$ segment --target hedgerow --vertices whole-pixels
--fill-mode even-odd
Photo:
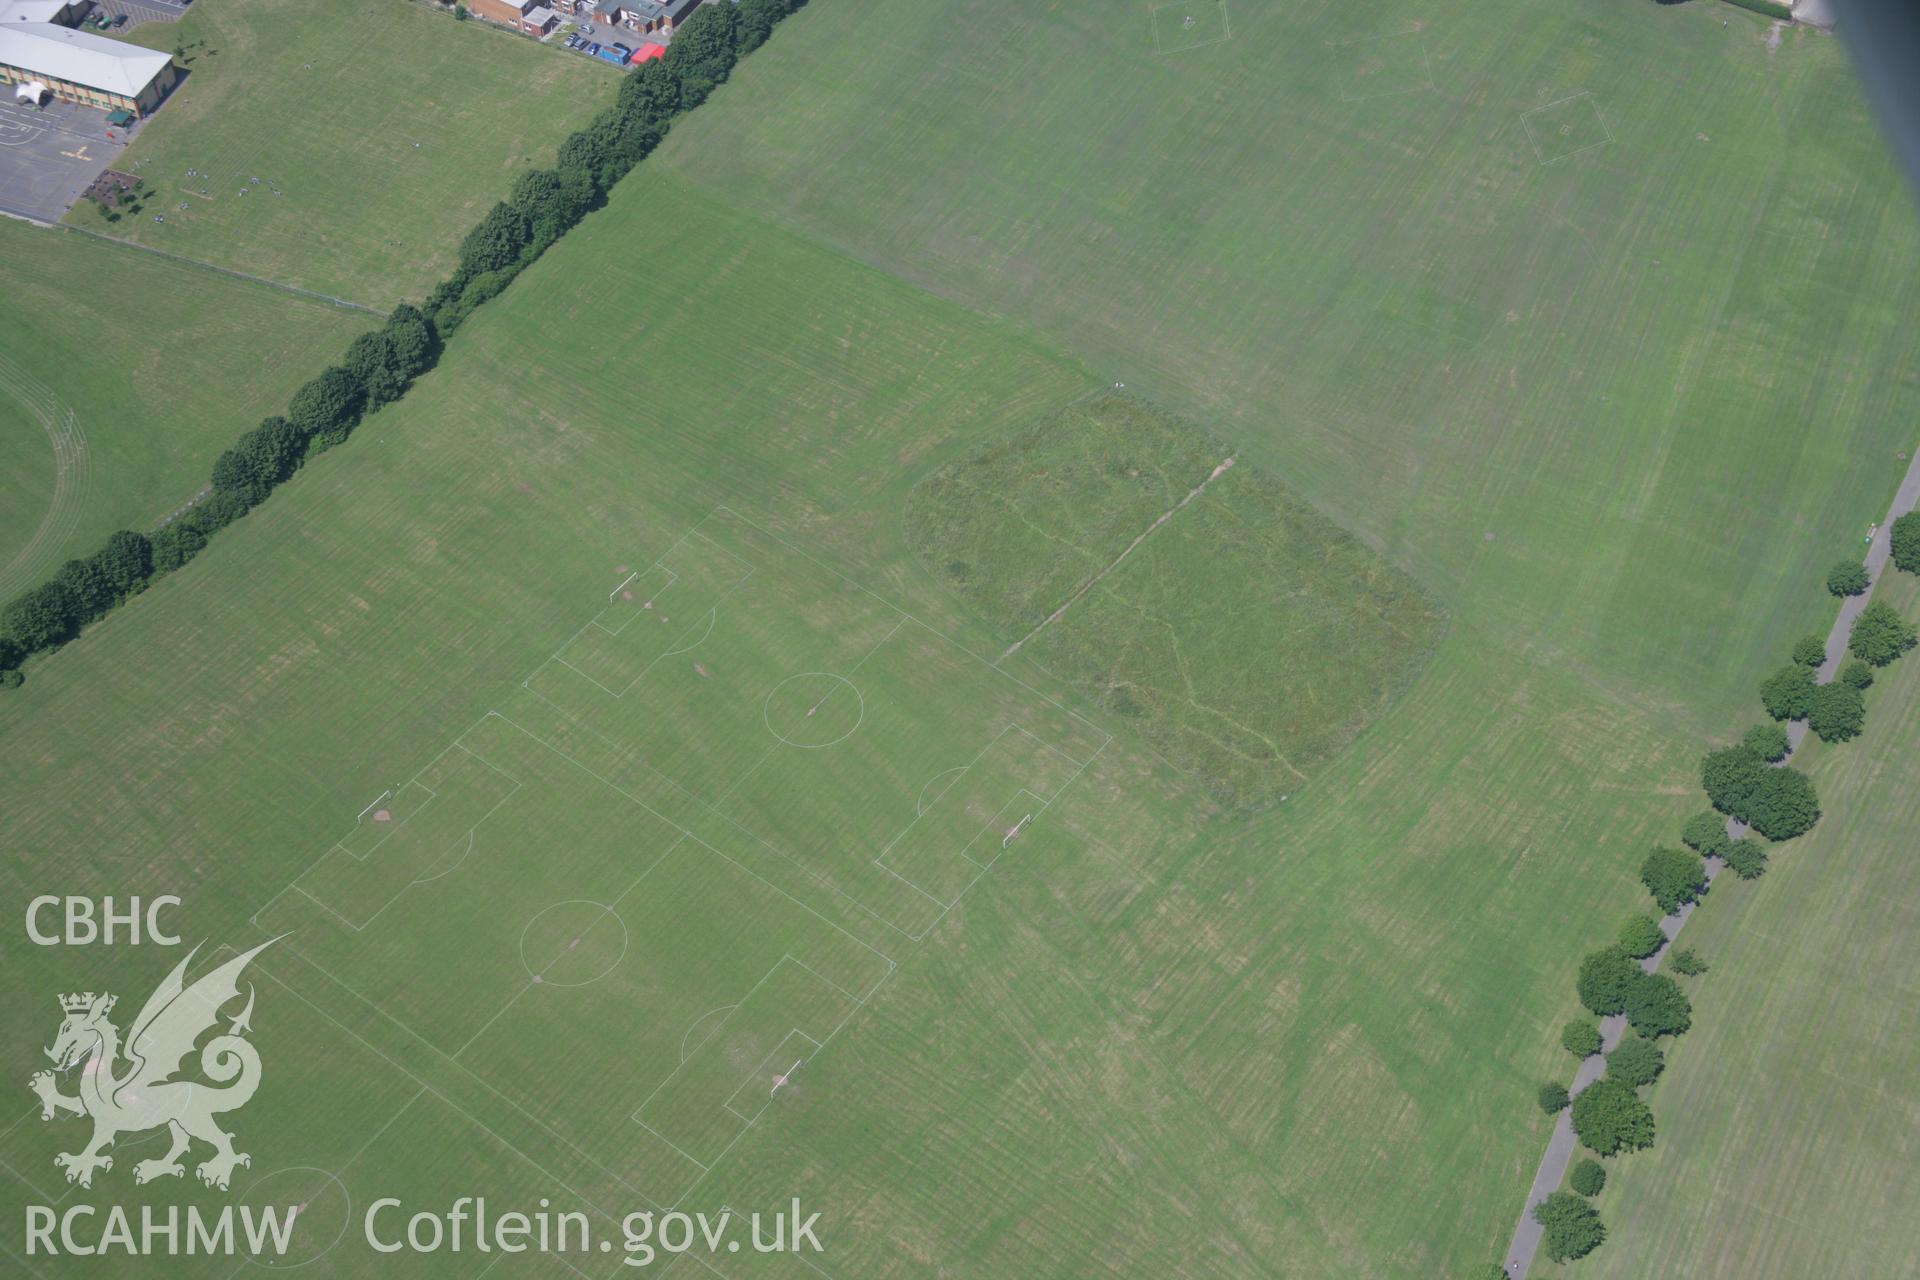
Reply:
[[[765,41],[775,25],[806,0],[741,0],[702,6],[678,28],[665,56],[642,65],[623,80],[614,103],[560,144],[554,167],[521,173],[508,193],[461,240],[455,269],[420,306],[397,306],[380,327],[358,336],[338,361],[295,391],[283,415],[269,416],[215,460],[207,496],[151,535],[119,530],[94,555],[68,561],[54,576],[0,608],[0,688],[17,687],[25,659],[70,641],[87,624],[198,554],[218,530],[247,514],[318,453],[344,442],[365,417],[400,399],[438,360],[445,342],[478,307],[492,298],[590,212],[603,204],[610,189],[657,146],[676,117],[699,105],[728,77],[739,59]]]

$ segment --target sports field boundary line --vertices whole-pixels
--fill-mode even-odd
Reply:
[[[1352,49],[1360,45],[1410,38],[1417,40],[1422,56],[1422,64],[1427,83],[1399,89],[1384,90],[1376,93],[1351,94],[1347,92],[1347,76],[1343,69],[1339,74],[1341,101],[1349,103],[1358,103],[1386,97],[1404,96],[1411,93],[1439,91],[1433,77],[1430,58],[1424,38],[1424,27],[1417,25],[1402,31],[1359,37],[1349,40],[1328,42],[1327,47],[1334,50]]]
[[[878,925],[911,941],[919,941],[916,937],[849,894],[830,878],[738,821],[647,760],[641,759],[634,763],[649,775],[716,819],[757,844],[770,854],[792,865],[802,875],[824,891],[843,901],[848,907],[865,915]],[[499,712],[490,712],[540,745],[617,791],[655,816],[679,829],[685,830],[646,803],[575,759],[565,751]],[[630,750],[529,687],[528,692],[552,708],[570,726],[590,734],[615,751]],[[688,832],[702,847],[779,892],[786,893],[747,866],[711,845],[697,834]],[[876,954],[884,954],[861,942]]]
[[[815,1044],[814,1053],[806,1056],[809,1063],[823,1053],[843,1028],[866,1007],[872,998],[895,972],[895,966],[890,965],[865,994],[856,998],[842,988],[826,979],[790,953],[783,953],[782,958],[770,967],[706,1039],[718,1035],[739,1008],[784,964],[790,961],[847,999],[851,1005],[822,1040],[814,1041],[811,1035],[792,1027],[780,1043],[784,1045],[796,1031]],[[653,1133],[677,1153],[701,1170],[700,1174],[669,1202],[674,1206],[683,1203],[754,1127],[766,1110],[764,1106],[749,1120],[744,1121],[735,1135],[710,1163],[703,1163],[680,1148],[651,1125],[640,1119],[640,1112],[679,1073],[684,1061],[671,1070],[630,1113],[629,1119]],[[725,1102],[729,1102],[741,1091],[737,1087]],[[738,1118],[738,1113],[733,1111],[723,1102],[723,1108]]]
[[[341,840],[335,842],[335,846],[361,862],[367,861],[394,835],[439,798],[438,793],[424,783],[419,782],[417,777],[401,784],[398,790],[390,788],[386,794],[397,799],[399,792],[413,786],[419,786],[427,795],[426,800],[386,828],[364,853],[356,851],[347,845],[346,841],[352,838],[352,833]],[[355,820],[354,832],[362,829],[366,812],[381,802],[377,800],[368,805]]]
[[[473,1034],[448,1056],[455,1061],[518,1003],[521,998],[537,984],[531,980],[521,984],[507,1000]],[[680,831],[677,835],[625,890],[610,902],[602,904],[606,913],[617,915],[617,906],[687,839],[687,833]],[[557,902],[542,908],[523,925],[520,941],[521,959],[525,962],[524,949],[526,931],[542,912],[565,903]],[[603,921],[604,916],[595,918],[581,934],[581,942]],[[548,968],[562,956],[564,951],[548,962]],[[544,976],[545,969],[536,972]],[[623,947],[621,959],[626,955]],[[564,986],[585,984],[560,984]],[[587,899],[565,901],[588,901]]]
[[[404,1101],[387,1120],[338,1167],[330,1170],[313,1167],[313,1171],[324,1173],[328,1179],[340,1187],[342,1195],[348,1199],[349,1217],[336,1240],[318,1253],[285,1269],[292,1270],[315,1261],[331,1252],[341,1239],[345,1238],[352,1222],[352,1198],[346,1187],[344,1175],[427,1092],[423,1085]],[[251,1255],[243,1255],[234,1270],[229,1273],[228,1280],[238,1276],[250,1266],[258,1265]],[[240,1188],[236,1196],[242,1196],[267,1178],[283,1169],[264,1170],[247,1188]],[[231,951],[232,947],[222,947],[221,951]]]
[[[895,964],[892,959],[823,915],[813,908],[708,843],[696,833],[665,816],[644,801],[574,758],[556,746],[499,712],[488,712],[516,730],[544,749],[558,756],[567,763],[610,788],[673,829],[681,832],[700,847],[727,862],[771,890],[781,895],[891,966]],[[643,763],[644,767],[678,789],[677,783]],[[769,849],[779,855],[794,860],[790,856],[768,844]],[[825,885],[834,892],[841,893],[835,886]],[[849,898],[853,905],[860,906],[857,902]],[[702,803],[687,793],[697,803]]]
[[[889,853],[947,793],[1002,741],[1020,726],[1011,720],[985,744],[967,764],[931,776],[918,794],[924,795],[925,787],[941,777],[956,773],[960,775],[942,789],[932,802],[890,838],[873,857],[872,862],[883,865]],[[1034,735],[1028,734],[1038,742],[1044,742]]]
[[[750,1000],[773,976],[784,965],[790,962],[800,964],[789,952],[783,952],[780,958],[774,961],[731,1007],[728,1015],[707,1039],[720,1032],[731,1022],[733,1014]],[[631,1110],[628,1118],[638,1120],[640,1114],[667,1085],[685,1064],[684,1060],[660,1080]],[[798,965],[817,980],[826,981],[804,964]],[[847,995],[841,988],[829,983],[838,994]]]
[[[301,882],[323,862],[336,848],[364,864],[374,851],[370,849],[367,855],[357,855],[338,841],[311,862],[282,889],[254,912],[249,921],[259,927],[258,916],[272,907],[288,890],[295,890],[345,924],[356,933],[363,932],[414,887],[437,880],[452,870],[410,880],[389,896],[385,902],[363,921],[357,924],[332,905],[325,902],[302,886]],[[462,745],[461,739],[484,722],[485,717],[452,742],[421,769],[421,773],[432,768],[450,752],[458,749],[510,783],[509,789],[502,795],[460,836],[456,836],[448,849],[465,837],[469,842],[468,854],[471,852],[471,842],[475,832],[521,790],[522,781]],[[402,788],[413,784],[419,775],[415,774],[415,778],[401,784]],[[391,832],[375,846],[375,850],[391,836]],[[439,798],[422,784],[430,792],[430,800]],[[438,856],[429,868],[440,861]]]
[[[419,1086],[419,1093],[431,1094],[438,1100],[583,1204],[611,1223],[619,1220],[602,1206],[583,1194],[457,1102],[389,1056],[376,1045],[343,1024],[269,970],[261,970],[262,975],[380,1059],[405,1078]],[[655,1209],[663,1206],[590,1157],[563,1135],[558,1133],[487,1083],[462,1067],[470,1079],[521,1113],[522,1117],[572,1149],[586,1165]],[[392,1019],[386,1012],[351,990],[341,988],[385,1018]],[[299,956],[331,982],[340,985],[335,979],[304,956]],[[396,1021],[395,1025],[411,1036],[412,1031]]]
[[[1535,152],[1538,163],[1542,167],[1556,164],[1560,161],[1610,143],[1614,140],[1611,129],[1600,110],[1597,98],[1590,90],[1585,90],[1522,112],[1520,116],[1524,131]],[[1584,98],[1588,100],[1595,118],[1601,125],[1606,136],[1602,139],[1547,158],[1543,154],[1529,122],[1529,117]]]
[[[896,959],[794,894],[707,841],[696,831],[669,817],[640,797],[500,710],[489,710],[453,738],[408,781],[416,781],[439,764],[456,748],[513,785],[467,832],[467,839],[471,843],[476,828],[529,783],[497,765],[466,743],[491,718],[512,729],[571,768],[585,774],[679,835],[621,896],[632,892],[632,889],[680,845],[690,842],[821,923],[839,937],[881,962],[881,968],[863,995],[855,993],[826,977],[799,957],[786,952],[774,968],[788,960],[844,1001],[844,1013],[817,1043],[815,1053],[806,1057],[807,1062],[828,1050],[841,1030],[862,1012],[900,966]],[[1037,812],[1044,812],[1073,785],[1111,743],[1114,735],[868,588],[862,583],[725,505],[717,506],[686,532],[673,545],[682,545],[690,536],[710,544],[748,572],[727,589],[722,601],[760,569],[703,531],[718,512],[739,520],[740,524],[835,580],[852,587],[898,616],[890,629],[864,654],[851,670],[856,672],[870,657],[890,645],[910,621],[943,645],[971,657],[996,675],[1010,682],[1010,685],[1061,717],[1062,721],[1075,727],[1069,733],[1086,733],[1088,741],[1098,743],[1083,761],[1015,721],[1010,721],[995,735],[995,742],[1005,737],[1010,728],[1019,728],[1023,736],[1046,749],[1074,767],[1073,773],[1047,798],[1022,785],[1020,792],[1040,801]],[[471,1037],[451,1054],[333,973],[298,947],[289,946],[287,952],[355,1005],[369,1009],[381,1021],[458,1069],[487,1096],[503,1103],[584,1164],[648,1206],[660,1207],[660,1201],[645,1193],[592,1156],[570,1137],[544,1120],[535,1117],[521,1102],[472,1071],[457,1056],[467,1051],[487,1029],[508,1011],[526,990],[524,985]],[[836,886],[829,877],[746,827],[643,758],[636,763],[648,776],[663,782],[675,795],[690,799],[700,811],[724,822],[768,852],[795,866],[808,881],[854,908],[864,917],[916,944],[921,943],[957,904],[966,891],[945,905],[920,891],[940,908],[939,914],[918,933],[900,927]],[[353,1038],[427,1092],[430,1092],[486,1134],[513,1151],[537,1171],[605,1218],[605,1209],[575,1192],[562,1180],[496,1132],[470,1111],[424,1082],[364,1037],[349,1031]],[[741,1128],[709,1163],[697,1160],[634,1114],[635,1121],[659,1136],[677,1155],[691,1162],[700,1173],[672,1203],[684,1202],[730,1154],[761,1117],[764,1107],[751,1120],[741,1120]],[[300,889],[301,895],[357,932],[366,926],[356,926],[297,882],[333,852],[330,846],[277,893],[267,900],[249,919],[256,929],[262,928],[259,918],[291,889]],[[583,730],[618,753],[632,750],[632,744],[620,744],[581,718],[583,714],[569,711],[530,686],[531,675],[521,685],[560,716],[568,731]],[[716,1012],[721,1014],[719,1022],[700,1039],[700,1046],[726,1028],[744,1000],[710,1011],[690,1025],[682,1043],[682,1066],[689,1056],[685,1040]],[[347,1029],[323,1008],[296,992],[299,1000],[341,1029]],[[395,894],[366,922],[367,926],[404,896],[411,883]],[[970,890],[993,864],[981,864],[969,857],[980,870],[966,885]],[[569,643],[593,623],[591,619],[575,632]],[[535,668],[534,675],[546,665],[546,660]],[[718,601],[709,614],[717,615]],[[782,1043],[791,1042],[791,1031]],[[740,1121],[740,1112],[729,1112]],[[801,1032],[811,1042],[811,1033]],[[762,976],[761,983],[774,971]],[[667,1078],[680,1069],[676,1066]]]
[[[379,1048],[268,971],[262,972],[323,1018],[482,1129],[585,1204],[613,1221],[611,1214],[558,1178],[459,1104],[404,1067]],[[447,1060],[450,1065],[479,1087],[517,1112],[523,1119],[569,1149],[589,1167],[651,1207],[665,1207],[591,1156],[570,1138],[530,1112],[516,1100],[462,1064]],[[444,1060],[445,1055],[401,1020],[342,981],[297,948],[288,947],[287,951],[353,1000],[359,1003]]]
[[[761,525],[734,508],[721,503],[714,511],[722,511],[769,539],[905,617],[919,627],[1006,678],[1066,716],[1078,721],[1094,734],[1110,742],[1113,736],[1078,712],[1072,710],[1009,672],[1003,670],[994,662],[968,648],[952,637],[926,623],[911,612],[895,604],[857,580]]]
[[[644,574],[651,573],[657,569],[667,574],[669,580],[643,602],[641,606],[642,612],[646,609],[665,592],[670,590],[681,581],[679,575],[665,568],[657,561],[641,570],[632,571],[608,593],[608,604],[588,622],[588,626],[598,628],[606,634],[616,636],[622,634],[633,621],[634,615],[631,611],[618,627],[609,628],[599,621],[613,605],[614,596]]]
[[[86,228],[60,223],[55,225],[66,233],[89,237],[131,250],[149,254],[195,269],[291,294],[339,308],[384,317],[389,313],[368,304],[352,301],[193,258]]]
[[[1112,741],[1113,735],[1063,704],[965,646],[869,588],[859,581],[763,526],[726,504],[717,504],[678,537],[647,567],[647,571],[662,567],[665,559],[690,538],[698,537],[747,570],[747,574],[729,586],[710,612],[717,617],[718,606],[762,567],[729,548],[705,530],[717,515],[723,513],[786,551],[875,601],[902,619],[848,671],[849,677],[896,636],[906,623],[912,623],[941,643],[977,661],[1027,695],[1037,700],[1098,738],[1099,746],[1083,761],[1014,721],[1009,723],[1077,768],[1075,774],[1045,801],[1050,805]],[[960,901],[947,902],[882,864],[875,864],[941,911],[938,917],[918,933],[884,916],[839,885],[833,877],[812,866],[794,854],[777,845],[718,807],[717,800],[709,800],[697,794],[650,761],[643,758],[638,763],[641,768],[764,849],[792,865],[810,881],[887,929],[917,944]],[[522,688],[550,707],[570,726],[588,733],[616,752],[631,752],[632,744],[619,743],[582,718],[585,713],[568,709],[534,687],[533,680],[545,667],[557,661],[612,697],[621,698],[661,660],[672,655],[671,651],[658,656],[618,694],[558,656],[595,622],[590,619],[522,681]],[[521,726],[515,724],[522,732],[638,803],[663,820],[670,821],[616,784],[592,771],[556,746]],[[1164,522],[1234,463],[1230,457],[1148,531]],[[732,858],[728,861],[766,883],[764,879]],[[744,780],[744,776],[735,778],[728,786],[727,794]],[[697,836],[696,840],[718,856],[725,856]],[[766,759],[765,754],[749,769],[749,773]],[[1144,533],[1133,545],[1137,546],[1146,537]],[[977,883],[977,876],[967,887]],[[509,724],[515,723],[503,715]]]
[[[771,1103],[771,1097],[749,1116],[734,1108],[733,1102],[754,1085],[756,1077],[765,1071],[770,1063],[776,1062],[785,1057],[787,1052],[786,1046],[797,1036],[813,1047],[811,1053],[803,1054],[783,1076],[783,1082],[801,1065],[811,1061],[811,1054],[819,1051],[820,1043],[799,1027],[791,1027],[778,1043],[764,1055],[748,1076],[721,1105],[724,1110],[748,1125],[755,1124]]]

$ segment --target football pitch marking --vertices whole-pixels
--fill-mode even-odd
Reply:
[[[485,715],[426,764],[417,774],[396,790],[400,793],[417,784],[429,799],[391,826],[364,855],[355,851],[342,839],[321,853],[312,863],[250,916],[249,922],[262,929],[258,918],[290,891],[301,895],[356,932],[362,932],[412,888],[441,878],[456,869],[471,854],[475,832],[521,789],[521,781],[488,762],[462,745],[462,740],[486,721]],[[447,851],[464,844],[461,854],[449,866],[437,870],[446,860],[444,852],[425,868],[425,872],[400,886],[370,915],[358,922],[302,885],[302,881],[337,851],[363,863],[438,795],[417,779],[434,768],[453,750],[459,750],[509,783],[509,788],[485,812],[447,845]]]
[[[1406,78],[1399,86],[1367,91],[1353,91],[1360,73],[1350,65],[1343,65],[1339,70],[1340,95],[1343,101],[1356,102],[1385,97],[1438,90],[1432,74],[1430,58],[1424,42],[1423,28],[1415,27],[1408,30],[1329,44],[1332,50],[1345,52],[1350,56],[1365,56],[1376,50],[1391,51],[1380,56],[1387,57],[1405,47],[1407,41],[1419,54],[1420,77]]]
[[[700,531],[704,518],[686,532],[644,569],[630,572],[607,596],[607,603],[522,681],[522,686],[537,694],[532,684],[549,665],[556,664],[574,673],[614,699],[622,698],[660,662],[698,647],[712,632],[721,605],[753,575],[757,568]],[[740,572],[723,586],[707,610],[677,634],[670,647],[651,658],[617,690],[564,656],[592,630],[616,637],[624,633],[635,617],[652,612],[664,625],[671,622],[661,598],[683,578],[665,562],[696,538],[737,566]],[[601,620],[616,609],[624,615],[614,627]],[[637,581],[648,583],[644,597],[629,585]],[[656,586],[652,584],[662,574],[666,580]],[[698,639],[687,639],[699,630]]]
[[[569,899],[553,903],[537,912],[523,928],[518,947],[519,958],[532,984],[572,987],[588,985],[602,979],[621,963],[631,945],[631,933],[613,905],[586,899]],[[549,979],[545,975],[557,963],[578,948],[588,935],[606,919],[610,919],[620,928],[621,942],[619,952],[599,972],[588,978],[565,982]],[[527,936],[545,916],[562,908],[582,905],[595,908],[597,912],[587,926],[542,967],[536,969],[527,956]]]
[[[294,890],[356,933],[364,930],[416,886],[440,879],[459,867],[472,852],[479,829],[528,783],[488,760],[467,743],[491,720],[512,729],[539,749],[589,777],[677,834],[613,903],[592,903],[618,919],[617,904],[683,843],[713,856],[826,928],[835,936],[877,959],[883,967],[865,991],[855,993],[832,981],[790,952],[783,954],[742,998],[710,1010],[689,1024],[681,1042],[679,1061],[628,1114],[636,1124],[660,1137],[661,1143],[697,1168],[698,1174],[670,1203],[683,1203],[759,1121],[781,1088],[792,1082],[797,1071],[829,1047],[836,1035],[862,1011],[897,968],[896,958],[849,932],[846,928],[664,814],[557,745],[498,710],[490,710],[463,731],[409,781],[390,788],[356,816],[356,830],[369,811],[417,784],[423,794],[422,802],[381,831],[380,838],[362,854],[338,842],[322,851],[316,860],[252,914],[251,923],[264,930],[259,917]],[[1111,741],[1113,736],[979,654],[974,653],[835,569],[723,505],[698,522],[646,570],[627,573],[607,596],[629,615],[616,627],[609,627],[604,620],[611,602],[537,667],[533,675],[555,663],[569,667],[560,654],[590,628],[615,636],[643,609],[625,607],[659,602],[661,592],[683,584],[683,577],[661,563],[696,538],[744,571],[728,583],[702,618],[677,636],[672,649],[655,657],[617,692],[586,677],[613,697],[623,697],[663,658],[694,647],[711,634],[721,605],[757,568],[703,532],[702,525],[720,513],[897,614],[894,626],[846,673],[820,672],[859,693],[848,677],[911,623],[958,655],[976,662],[997,681],[1003,681],[1083,729],[1093,749],[1076,756],[1013,721],[1006,722],[973,762],[937,773],[921,785],[915,798],[915,816],[888,843],[889,850],[925,815],[939,808],[940,798],[962,780],[992,746],[1017,734],[1039,749],[1058,757],[1073,771],[1046,796],[1021,785],[958,851],[972,867],[972,877],[949,899],[943,899],[915,885],[915,890],[939,907],[939,914],[916,932],[886,918],[833,883],[832,877],[754,832],[689,791],[685,785],[642,761],[640,766],[679,795],[694,800],[699,807],[801,871],[808,881],[827,890],[842,902],[906,941],[918,944],[958,905],[967,890],[988,872],[1017,834],[1024,830],[1074,783]],[[793,965],[840,997],[844,1010],[822,1038],[790,1025],[777,1043],[717,1107],[738,1123],[738,1129],[719,1151],[703,1161],[692,1156],[641,1118],[640,1111],[683,1071],[715,1037],[724,1034],[750,996],[784,966]],[[509,786],[421,874],[400,886],[367,919],[356,922],[300,884],[325,859],[343,851],[364,862],[439,796],[423,779],[456,749],[500,777]],[[483,1025],[450,1054],[289,943],[294,958],[415,1042],[432,1048],[543,1133],[559,1142],[589,1169],[606,1178],[645,1204],[660,1208],[662,1204],[589,1155],[564,1133],[528,1112],[522,1104],[458,1062],[458,1058],[537,984],[531,980],[520,984]],[[435,1096],[583,1204],[604,1217],[606,1212],[464,1109],[436,1091]],[[533,688],[531,674],[521,686],[560,715],[571,728],[585,732],[619,751],[633,745],[618,743]],[[348,1034],[427,1092],[432,1090],[412,1072],[350,1030]],[[656,570],[661,583],[659,590],[643,597],[634,586]],[[325,1011],[295,992],[296,998],[342,1031],[348,1030]],[[765,754],[728,783],[728,792],[765,759]],[[521,930],[522,946],[537,917],[557,904],[550,904]],[[999,850],[981,843],[990,831],[1001,841]],[[751,1108],[749,1095],[756,1090],[764,1091],[760,1105]],[[695,1034],[717,1017],[717,1021],[694,1041]],[[533,977],[537,972],[523,956],[522,963]],[[880,867],[890,875],[904,880],[894,868]],[[928,798],[929,789],[944,779],[937,793]],[[682,644],[697,629],[701,639]],[[864,697],[856,727],[865,719]],[[635,601],[623,600],[624,592],[635,592]],[[827,698],[820,698],[811,709],[817,711]],[[984,860],[974,855],[988,852],[994,856]],[[619,958],[598,977],[620,964]],[[589,929],[605,918],[597,915]],[[629,939],[623,943],[621,957],[625,955]],[[572,941],[578,946],[586,931]],[[624,938],[627,926],[620,922]]]
[[[806,750],[814,750],[831,746],[843,741],[857,731],[865,717],[865,700],[858,687],[845,677],[832,672],[804,672],[786,677],[769,691],[763,704],[763,717],[768,729],[782,744]],[[773,724],[773,706],[775,699],[786,686],[794,682],[809,679],[833,682],[805,711],[803,719],[810,718],[843,688],[851,693],[856,702],[857,713],[855,724],[833,737],[811,742],[799,741]],[[791,730],[799,733],[803,724],[795,724]]]
[[[1599,110],[1597,101],[1590,91],[1583,91],[1521,113],[1523,127],[1541,165],[1551,165],[1569,157],[1609,143],[1613,140],[1610,128]],[[1544,136],[1550,146],[1557,137],[1571,139],[1577,136],[1575,132],[1588,119],[1598,124],[1602,135],[1597,139],[1548,154],[1541,141]],[[1535,123],[1535,117],[1554,112],[1556,118],[1563,117],[1556,128],[1551,122]],[[1584,102],[1589,110],[1582,114],[1570,104]]]
[[[1173,54],[1228,41],[1232,36],[1226,0],[1165,0],[1150,7],[1150,23],[1157,55]]]

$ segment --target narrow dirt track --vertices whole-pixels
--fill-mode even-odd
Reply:
[[[1161,515],[1126,547],[1114,560],[1077,590],[1057,609],[1025,636],[1013,643],[996,661],[996,665],[1017,653],[1024,645],[1061,617],[1090,590],[1108,576],[1154,532],[1195,499],[1212,483],[1235,465],[1236,458],[1228,457],[1178,503]]]

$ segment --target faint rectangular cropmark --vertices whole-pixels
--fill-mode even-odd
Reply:
[[[1150,12],[1156,54],[1168,54],[1223,42],[1232,38],[1226,0],[1165,0],[1153,5]]]
[[[1540,164],[1552,164],[1569,156],[1606,144],[1612,140],[1610,131],[1599,111],[1596,100],[1590,92],[1582,92],[1522,113],[1521,119]]]
[[[1436,89],[1422,31],[1418,28],[1392,34],[1363,38],[1333,45],[1332,50],[1338,68],[1341,98],[1347,102],[1426,91]]]

